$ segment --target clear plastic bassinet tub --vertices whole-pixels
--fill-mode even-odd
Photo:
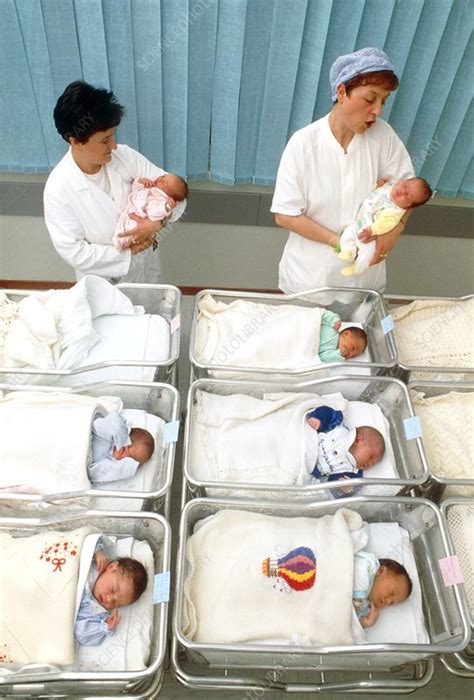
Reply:
[[[345,422],[350,422],[349,427],[369,424],[379,429],[385,440],[385,453],[381,462],[365,472],[363,477],[349,480],[355,494],[363,496],[376,495],[392,496],[401,495],[424,483],[429,478],[420,440],[409,433],[414,414],[407,387],[397,379],[377,376],[368,378],[336,376],[296,385],[205,379],[195,381],[189,389],[183,456],[183,471],[185,482],[184,497],[208,496],[222,498],[238,498],[292,502],[311,501],[331,498],[331,494],[341,498],[341,481],[295,485],[294,470],[291,471],[292,485],[285,485],[281,477],[278,483],[258,483],[258,461],[283,460],[276,454],[287,449],[287,442],[303,444],[303,418],[299,413],[306,411],[311,403],[310,396],[327,397],[328,404],[338,400],[339,395],[350,402],[350,409],[345,416]],[[247,446],[250,462],[244,465],[247,473],[253,473],[252,480],[238,480],[215,476],[216,470],[224,469],[226,455],[230,452],[229,459],[235,462],[234,450],[242,449],[241,445]],[[262,430],[275,431],[266,435],[257,435],[250,417],[251,408],[247,402],[256,399],[254,412]],[[252,440],[257,440],[259,453],[254,469],[249,469],[253,455]],[[271,412],[272,400],[277,406],[285,402],[285,396],[289,404],[275,413]],[[267,450],[263,457],[259,445],[267,444]],[[294,460],[299,459],[300,449],[295,448]],[[228,397],[231,404],[223,403],[221,397]],[[296,424],[292,417],[298,414],[300,423]],[[305,403],[296,403],[299,394]],[[241,399],[243,415],[238,414]],[[257,416],[263,413],[265,417],[259,422]]]
[[[428,468],[429,478],[420,490],[422,494],[436,501],[449,497],[474,497],[474,465],[472,461],[472,451],[474,392],[474,384],[468,382],[446,381],[412,381],[408,386],[414,411],[420,421],[421,435],[421,448]]]
[[[173,285],[137,284],[122,284],[115,285],[133,304],[144,307],[145,313],[141,315],[102,315],[91,323],[101,339],[91,349],[80,365],[70,369],[50,369],[18,368],[12,371],[12,366],[0,366],[0,380],[12,384],[54,384],[58,386],[79,386],[83,384],[107,380],[177,382],[177,362],[180,346],[181,291]],[[3,288],[9,299],[18,303],[29,296],[40,292]]]
[[[301,645],[294,643],[209,643],[193,641],[184,634],[186,581],[189,574],[186,549],[197,522],[225,511],[240,511],[239,517],[245,518],[245,513],[291,518],[300,517],[314,518],[335,513],[342,507],[335,502],[314,503],[308,506],[272,505],[260,502],[229,501],[213,499],[195,499],[185,506],[181,518],[173,624],[173,664],[178,680],[191,687],[246,688],[272,688],[294,692],[316,692],[324,686],[324,679],[315,685],[315,672],[339,672],[339,681],[327,688],[337,690],[384,688],[412,690],[429,681],[432,670],[428,657],[463,650],[469,639],[468,611],[458,585],[448,585],[443,581],[439,562],[454,553],[438,506],[424,499],[399,497],[395,498],[355,497],[344,501],[344,507],[357,512],[380,535],[376,557],[394,556],[394,546],[399,561],[405,564],[413,580],[413,593],[404,605],[413,599],[407,619],[401,605],[386,610],[392,613],[399,607],[399,624],[379,632],[392,638],[402,630],[402,637],[410,625],[415,625],[413,635],[419,641],[401,642],[376,642],[339,646]],[[390,542],[383,524],[388,524],[403,532],[404,544]],[[208,563],[215,555],[214,550],[194,564],[205,574]],[[397,666],[397,671],[414,673],[410,679],[395,679],[391,673]],[[229,574],[229,586],[237,585],[225,557],[221,568]],[[232,608],[231,619],[244,619],[249,612]],[[423,672],[413,672],[413,665],[425,664]],[[361,681],[360,674],[370,674]]]
[[[135,476],[125,480],[106,483],[81,491],[58,488],[52,493],[15,493],[0,489],[0,515],[11,515],[58,514],[67,510],[89,507],[100,510],[136,511],[145,510],[161,512],[169,518],[171,493],[177,435],[172,429],[177,427],[179,420],[179,394],[175,387],[169,384],[148,382],[106,381],[74,388],[64,388],[0,384],[0,397],[7,397],[11,394],[28,397],[32,391],[34,395],[56,397],[75,395],[93,397],[117,397],[123,404],[123,415],[132,426],[145,428],[154,436],[155,449],[151,458],[139,468]],[[25,426],[23,447],[33,438]],[[55,441],[62,437],[53,430],[51,438],[51,450]],[[35,461],[36,445],[31,443],[31,458]],[[9,465],[0,464],[0,472]]]
[[[106,652],[100,647],[85,647],[89,650],[96,650],[99,655],[93,664],[89,658],[84,666],[95,670],[76,670],[80,665],[76,651],[75,669],[36,663],[19,667],[3,663],[0,667],[0,694],[2,698],[15,697],[117,697],[123,694],[138,699],[156,697],[161,687],[166,649],[168,606],[168,596],[163,595],[160,602],[154,603],[153,589],[156,577],[169,578],[171,530],[167,522],[161,515],[148,513],[125,514],[118,512],[83,511],[75,514],[44,518],[0,518],[0,532],[16,538],[23,538],[52,531],[66,534],[83,526],[87,526],[100,533],[121,541],[131,538],[149,552],[151,572],[147,589],[145,607],[137,608],[135,615],[131,605],[126,629],[118,641],[118,646],[114,647],[114,637],[120,633],[120,624],[113,636],[105,642],[112,641]],[[136,645],[138,640],[143,644],[139,652],[146,659],[141,670],[102,670],[104,666],[118,665],[114,660],[118,654],[127,654],[130,645]]]
[[[474,362],[472,362],[472,331],[474,300],[474,295],[459,297],[436,297],[396,295],[384,295],[384,301],[392,319],[393,330],[397,359],[397,375],[404,381],[474,381]],[[464,338],[463,348],[457,347],[454,338],[458,330]],[[463,361],[462,366],[459,359],[462,355]]]
[[[452,497],[443,501],[441,505],[441,511],[444,517],[457,556],[459,560],[460,572],[470,614],[471,639],[465,650],[455,654],[443,656],[442,660],[447,669],[454,675],[474,679],[474,499],[465,497]]]
[[[381,295],[372,290],[333,287],[316,289],[300,294],[264,294],[207,289],[196,294],[190,341],[191,379],[210,377],[282,382],[299,382],[340,373],[370,376],[394,367],[397,358],[391,330],[386,325],[387,312]],[[283,306],[303,307],[309,310],[319,307],[337,312],[348,325],[363,325],[368,337],[368,346],[362,355],[344,362],[322,363],[312,359],[312,355],[305,358],[304,366],[297,366],[294,362],[282,369],[282,364],[273,367],[266,363],[260,364],[248,362],[242,357],[234,365],[233,360],[243,349],[247,350],[261,331],[267,332],[273,308]],[[260,305],[247,308],[245,322],[238,322],[238,327],[226,330],[218,340],[212,359],[204,359],[199,349],[209,338],[214,345],[214,330],[198,324],[201,318],[199,309],[209,294],[217,302],[228,304],[240,301]],[[282,342],[282,348],[286,345],[279,335],[273,343]]]

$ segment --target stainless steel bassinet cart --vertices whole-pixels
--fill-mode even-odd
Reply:
[[[97,696],[115,698],[123,694],[137,698],[155,697],[161,686],[166,649],[167,617],[168,602],[163,602],[153,605],[153,621],[148,666],[142,671],[67,671],[59,667],[47,667],[34,664],[13,672],[0,672],[0,694],[2,698],[19,697],[93,697]],[[144,513],[125,514],[111,511],[84,511],[80,513],[44,518],[0,518],[0,531],[15,537],[23,537],[53,530],[58,530],[66,533],[79,527],[86,525],[105,535],[134,538],[148,542],[153,554],[155,575],[163,574],[169,576],[170,554],[170,528],[166,520],[158,514]]]
[[[454,675],[474,679],[474,552],[471,547],[474,536],[474,500],[470,498],[454,497],[443,501],[441,505],[441,511],[446,521],[447,528],[451,537],[454,549],[458,557],[464,581],[464,591],[466,595],[470,618],[471,637],[470,642],[464,651],[450,655],[443,656],[442,660],[447,669]]]
[[[174,670],[179,680],[192,687],[225,688],[229,687],[275,689],[291,692],[318,692],[322,689],[345,691],[370,692],[374,690],[409,692],[428,682],[432,671],[430,664],[423,665],[430,656],[463,650],[469,639],[468,615],[464,598],[457,585],[445,587],[437,561],[453,553],[442,516],[436,505],[424,499],[399,497],[395,498],[357,497],[344,501],[344,506],[358,512],[367,523],[399,523],[409,534],[421,589],[428,643],[394,644],[364,644],[338,647],[279,645],[266,643],[240,644],[210,644],[195,642],[183,635],[184,585],[187,574],[186,546],[197,522],[226,509],[285,517],[316,517],[335,513],[341,504],[333,502],[314,503],[307,506],[271,505],[260,502],[229,501],[213,499],[195,499],[185,506],[181,519],[173,625],[173,658]],[[339,672],[338,680],[332,680],[324,688],[326,671],[330,679],[334,671]],[[411,674],[401,679],[398,672]],[[390,672],[396,668],[395,678]],[[316,684],[315,675],[321,673]],[[366,674],[364,681],[359,676]]]
[[[363,289],[351,289],[334,287],[316,289],[304,293],[287,295],[277,294],[260,294],[248,292],[237,292],[209,289],[201,291],[196,295],[190,342],[191,381],[198,378],[212,377],[283,382],[292,381],[296,382],[319,378],[333,374],[376,374],[394,367],[397,360],[391,330],[384,324],[387,314],[382,297],[375,291]],[[300,368],[282,369],[268,367],[232,365],[232,356],[237,348],[242,347],[265,323],[265,313],[261,319],[257,312],[244,326],[235,329],[235,333],[230,339],[227,347],[216,354],[216,359],[209,364],[202,363],[196,353],[196,341],[200,302],[209,293],[217,301],[228,304],[239,300],[272,306],[291,305],[311,308],[323,307],[341,314],[342,320],[363,324],[368,337],[368,352],[371,360],[360,361],[356,359],[344,362],[318,363]]]
[[[52,395],[57,392],[96,397],[105,396],[119,397],[123,403],[124,409],[139,409],[141,414],[147,413],[147,420],[154,419],[153,426],[149,426],[151,430],[155,429],[161,444],[156,443],[155,455],[145,467],[146,471],[139,474],[142,487],[134,486],[140,490],[120,489],[117,482],[110,482],[109,488],[92,488],[86,491],[65,493],[59,491],[51,494],[35,495],[24,493],[9,493],[2,491],[0,497],[0,515],[11,515],[33,514],[46,510],[48,515],[76,508],[92,507],[96,509],[127,511],[147,510],[161,512],[168,518],[170,513],[171,487],[173,476],[176,442],[166,440],[166,424],[176,424],[179,419],[179,394],[175,387],[168,384],[148,382],[120,382],[107,381],[75,388],[59,388],[22,385],[18,387],[0,383],[0,391],[7,395],[11,392],[38,392]],[[33,460],[36,448],[31,444]],[[27,432],[24,440],[28,439]]]
[[[474,381],[474,367],[461,367],[438,365],[420,365],[410,364],[402,355],[396,341],[396,333],[394,333],[395,346],[398,359],[396,373],[403,381]],[[447,302],[458,302],[463,303],[472,299],[474,295],[468,295],[461,297],[435,297],[398,295],[384,295],[385,307],[390,311],[399,306],[411,303],[417,300]],[[428,329],[413,339],[413,345],[422,343],[428,346],[436,347],[438,336],[443,324],[443,317],[432,323]],[[454,308],[452,312],[445,314],[447,322],[457,318],[464,327],[468,337],[473,334],[466,315],[462,313],[462,305]]]
[[[79,386],[86,383],[109,380],[155,381],[177,383],[177,362],[180,346],[180,334],[181,292],[177,287],[170,285],[140,284],[129,284],[123,283],[116,286],[133,304],[143,306],[146,314],[163,317],[170,328],[168,357],[163,359],[150,323],[142,338],[117,327],[117,338],[112,348],[108,345],[104,352],[107,356],[96,362],[86,359],[86,363],[73,369],[31,369],[0,366],[0,380],[12,384],[54,384],[62,386]],[[2,288],[12,301],[18,302],[36,292]],[[127,355],[134,358],[125,360],[121,356],[121,347],[127,345]],[[110,342],[110,326],[104,332]]]
[[[421,441],[421,448],[424,454],[428,469],[429,477],[427,481],[420,489],[422,494],[438,502],[443,496],[474,496],[474,465],[472,465],[472,473],[471,478],[448,478],[436,472],[430,464],[426,452],[426,442],[429,438],[425,435]],[[441,382],[433,381],[413,381],[408,384],[410,393],[421,392],[428,398],[445,396],[451,392],[467,393],[472,394],[474,390],[474,383],[450,381]],[[468,433],[472,431],[472,426],[467,418],[465,428]],[[443,426],[439,425],[439,435],[443,436]],[[418,407],[414,404],[413,408],[416,414]]]
[[[311,501],[331,498],[331,493],[340,496],[341,482],[317,483],[305,486],[287,486],[279,484],[259,484],[257,479],[250,481],[227,481],[212,478],[206,455],[213,446],[207,444],[211,439],[204,431],[201,421],[205,420],[204,415],[197,420],[197,405],[201,391],[217,397],[237,395],[262,399],[268,394],[312,394],[323,396],[340,392],[345,399],[361,401],[379,406],[390,427],[390,438],[396,470],[381,471],[381,476],[371,477],[371,471],[366,472],[365,477],[351,480],[354,489],[360,496],[379,495],[392,496],[406,493],[425,482],[428,476],[425,460],[421,450],[419,438],[407,439],[406,421],[410,421],[414,415],[408,391],[405,385],[397,379],[377,376],[368,378],[338,376],[295,385],[204,379],[195,381],[189,389],[183,459],[183,473],[185,481],[184,496],[207,496],[290,502]],[[198,443],[202,449],[194,449]],[[205,468],[207,476],[203,476]]]

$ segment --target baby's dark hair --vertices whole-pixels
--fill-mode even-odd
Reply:
[[[174,199],[177,201],[182,201],[187,198],[188,194],[188,186],[186,182],[182,177],[175,175],[179,183],[175,191]]]
[[[127,557],[121,557],[116,559],[119,571],[129,578],[132,582],[133,586],[133,602],[139,599],[147,587],[148,577],[146,570],[142,563],[137,560]]]
[[[155,442],[153,437],[150,432],[142,428],[132,428],[130,432],[130,438],[133,445],[141,445],[146,458],[142,461],[148,461],[151,457],[154,451],[155,447]]]
[[[413,588],[413,584],[411,579],[405,567],[401,564],[395,560],[388,558],[383,558],[379,559],[379,565],[384,567],[394,575],[397,576],[403,576],[407,582],[408,588],[408,594],[407,598],[411,595]]]
[[[356,429],[356,434],[369,439],[373,440],[377,445],[383,455],[385,451],[385,441],[383,436],[381,432],[372,426],[363,425],[365,426],[358,426]]]
[[[409,180],[416,181],[420,183],[422,190],[422,200],[412,204],[410,208],[414,208],[424,204],[431,198],[433,193],[429,184],[425,179],[418,177],[413,178],[409,178]]]
[[[354,337],[358,338],[363,341],[364,341],[365,345],[364,350],[366,349],[368,343],[368,339],[367,334],[363,329],[357,326],[347,326],[343,329],[345,330],[349,330],[354,336]]]

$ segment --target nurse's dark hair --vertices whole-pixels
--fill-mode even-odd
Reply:
[[[381,567],[383,566],[386,570],[391,572],[392,575],[397,576],[402,576],[406,581],[408,588],[408,593],[407,597],[410,596],[413,588],[413,584],[411,579],[405,567],[397,561],[392,559],[380,558],[379,563]]]
[[[361,86],[372,85],[378,86],[389,91],[393,91],[397,89],[399,84],[399,79],[393,71],[385,70],[358,74],[346,82],[344,83],[347,96],[356,88]]]
[[[55,125],[62,138],[69,143],[72,136],[82,143],[86,143],[93,134],[100,131],[105,131],[119,125],[124,112],[124,107],[118,103],[113,93],[101,88],[97,88],[83,81],[75,81],[67,86],[62,95],[58,99],[53,114]]]

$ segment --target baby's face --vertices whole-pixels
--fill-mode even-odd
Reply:
[[[369,595],[369,599],[376,608],[381,608],[400,603],[407,599],[409,594],[409,587],[406,578],[402,575],[396,574],[382,566],[381,566],[374,580],[374,583]]]
[[[180,189],[181,184],[179,179],[175,174],[168,173],[159,177],[154,181],[154,185],[166,193],[166,194],[176,200],[177,193]]]
[[[130,457],[134,459],[141,464],[149,460],[149,455],[146,448],[143,444],[138,442],[121,448],[113,448],[112,453],[114,458],[118,460],[124,459],[126,457]]]
[[[365,349],[366,345],[365,341],[361,338],[355,336],[349,328],[340,332],[338,347],[340,352],[345,359],[353,358],[363,353]]]
[[[367,438],[358,436],[350,448],[351,453],[355,459],[358,469],[364,470],[369,469],[382,460],[383,455],[383,451],[378,443]]]
[[[390,194],[392,201],[398,206],[403,209],[408,209],[419,202],[423,201],[424,197],[424,189],[421,182],[415,178],[410,180],[400,180],[395,183]]]
[[[103,573],[99,575],[93,589],[93,595],[98,602],[107,610],[112,610],[130,604],[134,602],[134,589],[132,579],[120,570],[118,562],[112,562],[107,567]]]

